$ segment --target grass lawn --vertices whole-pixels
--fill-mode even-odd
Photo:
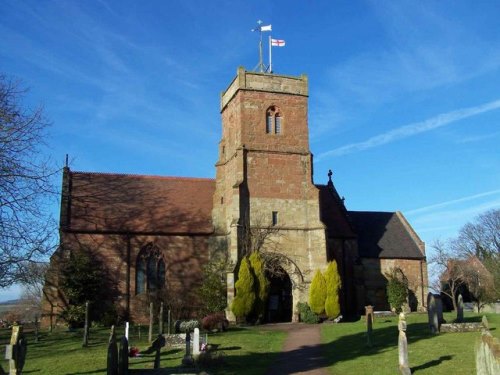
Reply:
[[[392,318],[380,318],[375,321],[372,337],[372,347],[367,347],[366,331],[364,319],[353,323],[345,323],[333,325],[326,325],[322,327],[322,338],[325,356],[329,365],[330,374],[338,374],[381,375],[398,373],[398,340],[397,317]],[[442,333],[438,335],[431,334],[428,326],[427,314],[408,314],[407,319],[407,333],[409,356],[409,363],[413,373],[420,375],[430,374],[434,375],[445,374],[463,375],[475,374],[475,343],[480,336],[479,332],[461,333]],[[500,329],[500,315],[487,314],[492,334],[498,338]],[[466,321],[481,321],[481,316],[474,314],[466,314]],[[456,315],[452,313],[445,313],[444,319],[451,323]]]
[[[354,374],[382,375],[398,373],[398,359],[397,344],[398,334],[396,317],[377,319],[374,325],[371,348],[366,345],[365,320],[349,323],[325,324],[320,327],[322,331],[322,349],[330,371],[333,375]],[[95,328],[91,330],[90,347],[82,348],[82,331],[70,332],[62,330],[51,333],[43,332],[39,342],[35,344],[33,334],[28,331],[28,355],[23,373],[44,375],[73,374],[104,374],[106,370],[106,352],[109,329]],[[409,353],[409,360],[412,372],[418,375],[431,374],[475,374],[475,357],[474,346],[481,333],[445,333],[433,336],[429,331],[426,314],[411,314],[407,316],[407,330]],[[254,327],[250,328],[232,328],[228,332],[219,334],[209,334],[208,339],[209,343],[216,345],[219,353],[223,352],[223,364],[205,368],[210,375],[249,374],[262,375],[279,354],[286,335],[284,332]],[[184,353],[184,348],[164,348],[161,355],[161,367],[170,369],[170,373],[181,373],[186,372],[180,366]],[[130,345],[136,346],[142,351],[148,347],[146,327],[142,327],[141,340],[136,327],[132,327],[130,333]],[[130,359],[130,369],[145,369],[153,367],[153,353],[142,357]],[[500,315],[487,314],[493,335],[500,338]],[[10,330],[0,329],[0,348],[9,341]],[[470,314],[465,316],[467,321],[481,321],[481,316]],[[445,319],[453,322],[454,314],[445,314]],[[7,361],[1,361],[4,370],[8,365]]]
[[[82,330],[71,332],[64,330],[56,331],[52,333],[43,332],[38,343],[35,343],[33,333],[27,330],[28,346],[28,352],[23,374],[57,375],[62,374],[106,374],[107,341],[109,336],[109,329],[96,328],[91,330],[89,347],[82,349]],[[218,350],[223,353],[224,365],[215,367],[209,368],[210,374],[262,374],[280,350],[285,336],[283,332],[272,332],[251,328],[234,328],[222,334],[209,334],[208,339],[209,343],[218,345]],[[185,372],[180,367],[184,352],[184,348],[162,349],[161,356],[161,368],[167,368],[172,372]],[[129,369],[153,369],[154,354],[149,354],[136,358],[131,358],[129,362]],[[142,351],[148,348],[146,327],[143,327],[140,341],[136,327],[132,327],[130,337],[130,345],[138,347]],[[0,329],[0,345],[3,352],[3,345],[8,343],[11,331],[7,329]],[[4,360],[0,362],[3,369],[8,369],[8,362]]]

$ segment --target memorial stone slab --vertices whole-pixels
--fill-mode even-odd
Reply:
[[[411,375],[411,371],[409,367],[408,354],[407,340],[406,335],[406,329],[407,325],[404,313],[400,313],[399,316],[398,328],[399,332],[398,341],[399,366],[400,373],[403,375]]]
[[[464,316],[464,307],[463,298],[461,294],[459,294],[457,304],[457,322],[463,322]]]

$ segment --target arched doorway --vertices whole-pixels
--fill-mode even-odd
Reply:
[[[292,288],[292,284],[290,278],[286,272],[283,270],[279,274],[269,275],[268,276],[270,283],[269,297],[267,302],[266,317],[267,322],[271,323],[282,322],[291,322],[292,320],[293,305]]]

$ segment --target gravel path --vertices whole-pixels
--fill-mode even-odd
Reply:
[[[320,325],[287,323],[285,324],[278,324],[268,325],[267,329],[285,331],[288,333],[283,346],[282,351],[277,360],[268,370],[267,375],[301,374],[316,375],[328,375],[326,363],[321,352],[321,344]]]

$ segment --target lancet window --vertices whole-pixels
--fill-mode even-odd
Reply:
[[[152,292],[163,289],[165,286],[165,262],[160,250],[154,244],[150,243],[142,248],[136,260],[136,294],[140,294],[146,292]]]

